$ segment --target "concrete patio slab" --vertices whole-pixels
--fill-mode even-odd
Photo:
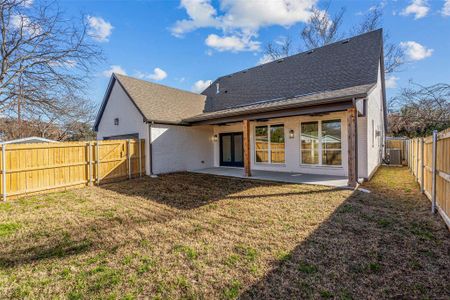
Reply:
[[[213,168],[206,168],[193,171],[194,173],[198,173],[241,178],[248,178],[258,180],[264,180],[300,184],[306,184],[330,186],[333,187],[348,188],[347,184],[348,178],[344,176],[336,176],[312,174],[298,173],[252,170],[252,177],[245,177],[242,168],[220,167],[215,167]]]

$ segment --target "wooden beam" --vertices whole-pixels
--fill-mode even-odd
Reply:
[[[352,187],[356,187],[357,183],[357,146],[356,137],[357,139],[356,130],[357,130],[356,126],[356,110],[354,107],[347,109],[347,121],[348,143],[348,185]]]
[[[243,135],[244,165],[244,176],[249,177],[251,176],[250,155],[250,124],[249,120],[243,120]]]

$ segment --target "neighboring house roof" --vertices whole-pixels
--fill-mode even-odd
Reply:
[[[3,142],[0,142],[0,144],[16,144],[33,143],[54,143],[58,141],[56,141],[40,137],[28,137],[26,138],[17,139]]]
[[[207,96],[205,112],[212,112],[256,103],[256,102],[296,98],[315,93],[340,90],[352,87],[377,83],[379,62],[382,55],[382,30],[380,29],[298,54],[218,78],[202,94]],[[217,88],[216,84],[219,84],[220,93],[216,94]]]
[[[181,123],[183,119],[191,117],[203,113],[206,96],[202,95],[158,84],[118,74],[113,74],[107,92],[105,96],[94,126],[95,130],[98,130],[98,126],[110,95],[113,85],[117,81],[146,120],[163,123],[176,124]]]

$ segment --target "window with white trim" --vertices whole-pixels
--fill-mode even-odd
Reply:
[[[301,164],[318,165],[323,165],[338,166],[342,165],[342,148],[341,137],[342,133],[341,122],[340,120],[328,120],[324,121],[317,121],[301,123],[300,134],[300,148]]]
[[[285,146],[284,125],[280,124],[274,125],[255,126],[255,161],[258,163],[285,163]]]

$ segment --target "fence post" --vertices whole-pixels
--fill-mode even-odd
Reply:
[[[130,139],[128,139],[127,142],[127,153],[128,169],[128,178],[131,179],[131,154]]]
[[[2,184],[3,200],[5,203],[7,199],[6,184],[6,144],[2,144]]]
[[[141,146],[141,139],[137,140],[139,141],[138,145],[139,149],[139,176],[142,177],[142,161]]]
[[[415,142],[416,152],[416,181],[419,182],[419,151],[418,138],[416,138],[416,144]]]
[[[89,141],[87,145],[88,147],[88,161],[89,167],[88,165],[89,171],[89,179],[88,177],[89,182],[89,186],[92,186],[93,169],[92,168],[92,145],[90,141]]]
[[[420,140],[421,150],[421,174],[420,187],[421,193],[424,193],[424,140],[423,136]]]
[[[432,196],[432,213],[434,214],[436,211],[436,166],[437,146],[437,130],[433,130],[432,142],[433,140],[432,149]]]
[[[100,142],[96,141],[96,167],[97,173],[96,171],[97,179],[97,185],[100,185],[100,175],[99,170],[100,170],[99,166],[100,162],[99,147],[99,143]]]

